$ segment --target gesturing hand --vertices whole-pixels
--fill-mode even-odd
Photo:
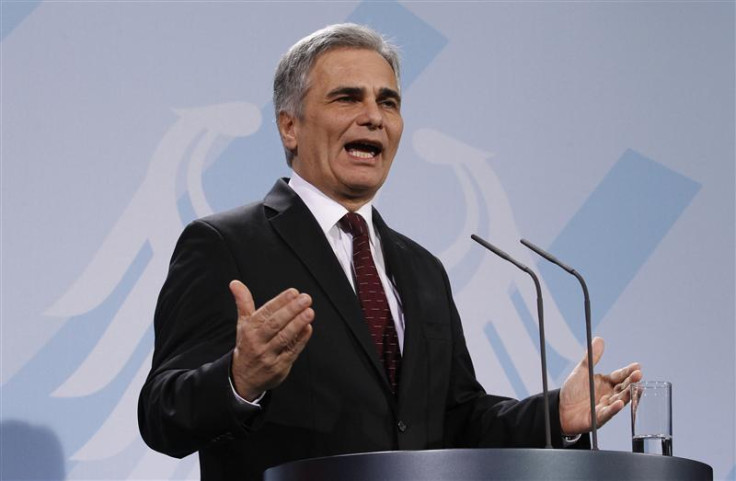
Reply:
[[[563,433],[569,435],[580,434],[591,430],[590,415],[589,387],[587,367],[588,360],[586,355],[574,369],[561,388],[559,410],[560,420]],[[598,428],[603,425],[625,406],[630,401],[629,385],[642,379],[639,363],[634,363],[606,375],[597,374],[594,378],[596,419]],[[598,363],[604,351],[604,342],[602,338],[597,337],[592,340],[593,359],[594,365]]]
[[[293,364],[311,336],[312,330],[311,322],[314,318],[314,312],[311,308],[311,297],[292,288],[284,291],[256,310],[251,293],[242,282],[234,280],[228,285],[236,301],[238,315],[236,341],[231,368],[232,377],[236,390],[240,396],[249,401],[254,400],[264,392],[279,385],[289,373]]]

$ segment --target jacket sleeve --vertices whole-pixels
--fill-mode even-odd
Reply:
[[[204,221],[194,221],[184,230],[176,246],[170,263],[168,276],[160,293],[154,317],[155,345],[151,370],[140,393],[138,411],[139,427],[144,440],[151,448],[172,456],[183,457],[212,443],[246,435],[260,416],[258,410],[238,403],[233,394],[229,380],[230,368],[236,333],[237,311],[228,286],[230,281],[239,278],[239,273],[230,251],[219,232]]]

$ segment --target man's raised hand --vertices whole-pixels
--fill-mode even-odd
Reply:
[[[241,281],[233,280],[229,285],[237,306],[238,315],[236,341],[231,368],[232,378],[236,390],[241,397],[249,401],[253,401],[266,391],[279,385],[289,373],[293,364],[311,336],[312,330],[311,322],[314,318],[314,312],[311,307],[312,299],[308,294],[300,293],[295,289],[287,289],[256,310],[251,292]]]
[[[559,410],[560,420],[563,433],[570,435],[585,433],[592,429],[590,421],[589,387],[587,369],[587,353],[574,369],[561,388]],[[594,378],[595,392],[595,403],[597,426],[601,427],[625,406],[630,401],[629,390],[630,384],[642,380],[642,373],[638,363],[632,363],[607,375],[596,374]],[[604,342],[602,338],[596,337],[592,343],[594,365],[598,363],[604,351]]]

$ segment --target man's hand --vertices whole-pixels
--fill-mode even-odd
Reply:
[[[589,387],[587,365],[588,361],[587,354],[574,369],[561,388],[559,410],[560,420],[563,433],[567,435],[575,435],[591,431],[590,414]],[[615,371],[608,375],[594,375],[597,426],[601,427],[625,406],[630,401],[629,385],[642,379],[639,363],[633,363],[625,367]],[[602,338],[597,337],[592,340],[593,358],[594,365],[598,363],[604,351],[604,342]]]
[[[294,362],[305,346],[312,333],[311,323],[314,318],[314,312],[311,308],[311,297],[292,288],[281,293],[256,310],[251,293],[242,282],[234,280],[228,285],[236,301],[238,315],[236,341],[231,368],[232,377],[236,390],[240,396],[249,401],[253,401],[264,392],[277,386],[287,377]]]

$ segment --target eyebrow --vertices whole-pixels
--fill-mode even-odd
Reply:
[[[397,104],[401,104],[401,96],[398,91],[390,88],[385,87],[380,89],[378,97],[382,99],[390,98],[396,100]]]
[[[358,87],[354,87],[342,86],[343,87],[338,87],[332,90],[327,93],[327,97],[330,98],[346,95],[354,97],[361,97],[364,93],[364,89]]]

